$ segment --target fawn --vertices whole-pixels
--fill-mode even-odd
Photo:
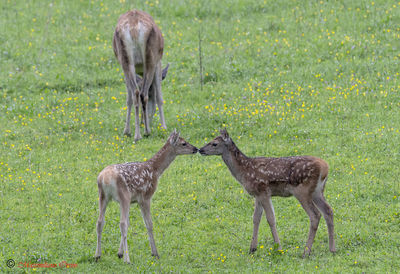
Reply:
[[[127,231],[129,223],[129,212],[130,204],[136,202],[139,204],[145,224],[147,229],[152,255],[158,258],[158,253],[155,244],[153,234],[153,226],[150,211],[150,207],[151,199],[157,187],[158,179],[178,155],[197,153],[198,149],[181,138],[175,129],[169,137],[165,144],[152,158],[145,162],[132,162],[128,163],[111,165],[102,170],[98,176],[97,180],[99,195],[99,217],[97,223],[97,245],[95,257],[96,261],[101,257],[101,236],[105,221],[105,213],[108,202],[113,199],[120,204],[120,220],[121,240],[118,255],[119,258],[124,257],[124,262],[130,263],[127,244]]]
[[[253,235],[250,247],[250,253],[256,252],[257,246],[257,242],[259,225],[263,211],[265,211],[267,220],[271,230],[274,241],[281,248],[276,228],[274,210],[270,196],[275,196],[288,197],[293,195],[297,198],[309,217],[310,221],[310,226],[308,240],[304,250],[303,257],[310,254],[312,246],[318,227],[321,215],[321,211],[327,224],[329,237],[329,247],[331,252],[335,252],[333,211],[325,199],[323,194],[328,174],[328,165],[324,160],[310,156],[300,156],[276,158],[257,157],[253,158],[248,157],[240,151],[230,137],[226,129],[220,131],[221,135],[217,137],[199,150],[200,154],[205,155],[221,155],[223,160],[228,167],[231,173],[242,185],[249,194],[255,197],[255,208],[253,218]]]

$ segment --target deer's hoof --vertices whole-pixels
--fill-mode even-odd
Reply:
[[[249,254],[251,254],[256,253],[254,252],[258,249],[256,248],[251,248],[250,247]]]
[[[100,256],[97,256],[94,258],[96,263],[97,262],[98,262],[100,258]]]
[[[123,254],[117,253],[119,254],[117,254],[119,259],[123,258]]]
[[[123,134],[129,137],[131,137],[131,131],[128,129],[124,129],[124,130]]]
[[[141,135],[135,135],[134,141],[136,142],[140,140],[141,139],[142,139]]]
[[[303,254],[303,259],[305,259],[305,258],[310,256],[311,252],[311,250],[307,247],[306,247]]]
[[[156,254],[152,254],[152,255],[155,259],[159,259],[160,258],[157,252]]]

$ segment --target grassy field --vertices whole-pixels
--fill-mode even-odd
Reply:
[[[378,0],[374,1],[202,1],[198,0],[96,1],[20,1],[0,0],[0,272],[10,271],[5,262],[13,258],[17,269],[23,262],[58,264],[64,261],[75,265],[70,271],[87,272],[249,272],[398,272],[400,267],[400,201],[399,165],[400,117],[400,26],[400,2]],[[220,157],[179,156],[162,177],[152,203],[155,241],[161,258],[157,260],[151,257],[147,234],[138,206],[131,206],[128,244],[132,265],[127,265],[117,258],[120,236],[118,203],[111,203],[107,210],[102,244],[103,256],[98,264],[93,261],[96,245],[96,224],[98,213],[97,175],[108,164],[149,159],[162,146],[172,130],[176,127],[189,142],[200,147],[216,136],[220,127],[226,127],[236,143],[247,156],[315,155],[324,159],[331,165],[325,194],[334,211],[337,254],[329,253],[326,223],[321,220],[311,256],[305,260],[301,258],[309,227],[308,217],[295,198],[273,198],[282,250],[274,250],[271,232],[264,217],[261,223],[258,250],[253,256],[248,254],[252,230],[253,200],[232,177]],[[165,44],[163,63],[171,63],[169,74],[163,84],[167,130],[160,129],[158,116],[154,119],[151,136],[136,143],[122,134],[125,121],[126,97],[122,71],[113,54],[111,45],[113,30],[119,15],[134,7],[151,13],[164,34]],[[199,71],[199,36],[204,70],[204,85],[201,91]],[[21,272],[34,270],[22,267]]]

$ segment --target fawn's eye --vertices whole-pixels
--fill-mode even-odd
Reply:
[[[216,147],[218,145],[215,143],[213,143],[212,146]]]
[[[182,146],[186,146],[188,144],[186,143],[182,143]]]

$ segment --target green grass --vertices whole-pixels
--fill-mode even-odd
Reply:
[[[7,271],[6,261],[24,262],[75,263],[77,272],[145,272],[266,272],[397,272],[400,267],[400,205],[399,160],[400,122],[399,37],[400,3],[389,1],[223,1],[110,1],[3,1],[0,7],[0,271]],[[96,224],[98,213],[97,175],[108,164],[149,159],[162,146],[172,129],[177,128],[188,141],[199,147],[218,135],[218,129],[224,126],[244,153],[250,156],[316,155],[330,164],[330,174],[325,193],[334,211],[337,254],[329,253],[325,221],[321,220],[311,256],[305,260],[301,258],[309,227],[308,217],[294,198],[273,198],[283,252],[274,250],[271,234],[265,218],[261,221],[258,251],[253,255],[248,254],[252,230],[253,200],[233,178],[219,157],[180,156],[162,176],[152,202],[155,241],[161,257],[158,261],[151,257],[146,231],[137,204],[131,207],[128,243],[132,265],[127,265],[117,258],[120,237],[118,203],[111,203],[107,210],[102,244],[103,255],[99,263],[93,262],[96,244]],[[112,33],[119,15],[134,7],[151,13],[165,36],[164,64],[171,62],[169,73],[163,85],[167,131],[160,129],[158,115],[154,120],[151,136],[136,143],[122,135],[126,112],[123,76],[111,48]],[[200,90],[198,47],[199,29],[201,33],[205,86]]]

